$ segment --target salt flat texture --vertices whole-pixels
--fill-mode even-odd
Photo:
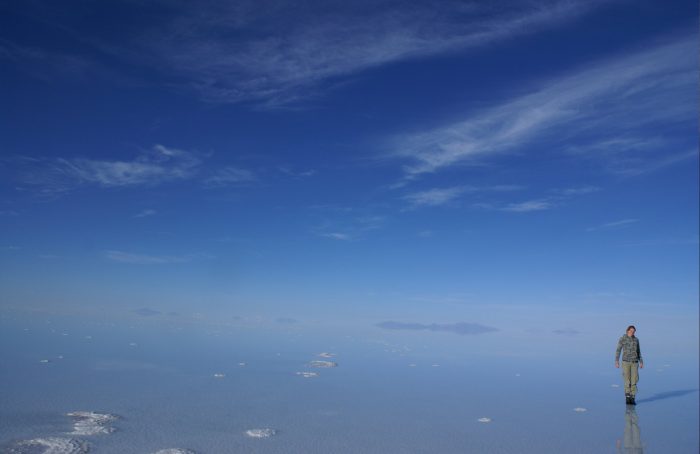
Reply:
[[[89,444],[83,440],[54,437],[48,437],[19,441],[8,449],[7,454],[81,454],[89,452]]]
[[[82,411],[68,413],[66,414],[74,419],[74,430],[69,434],[88,436],[102,434],[108,434],[114,432],[114,428],[108,425],[119,418],[116,415]]]
[[[313,367],[330,368],[336,367],[339,365],[335,362],[329,361],[314,360],[309,363],[309,365]]]
[[[245,434],[249,437],[254,438],[268,438],[276,434],[277,430],[270,428],[263,428],[259,429],[252,429],[246,430]]]

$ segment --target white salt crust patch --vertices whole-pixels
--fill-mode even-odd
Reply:
[[[255,438],[268,438],[276,434],[278,432],[274,429],[270,428],[262,428],[260,429],[250,429],[245,431],[245,433],[248,437]]]
[[[481,417],[483,418],[479,418],[477,421],[481,423],[488,423],[492,422],[492,419],[487,417]]]
[[[109,425],[119,418],[115,415],[84,411],[78,411],[67,413],[67,416],[72,417],[74,421],[73,432],[70,432],[71,435],[78,435],[87,436],[112,433],[115,430]]]
[[[587,410],[587,409],[583,407],[577,407],[572,410],[575,412],[580,412],[580,413],[588,411]]]
[[[7,451],[2,451],[8,454],[83,454],[89,452],[89,444],[83,440],[55,437],[48,437],[46,438],[37,438],[29,440],[22,440],[9,447]]]

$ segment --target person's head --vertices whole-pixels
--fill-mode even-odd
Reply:
[[[633,325],[631,325],[627,327],[626,332],[627,336],[631,336],[630,337],[634,336],[634,335],[636,331],[636,327]]]

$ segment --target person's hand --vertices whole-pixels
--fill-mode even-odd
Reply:
[[[642,362],[640,362],[640,368],[644,368],[644,363]]]
[[[615,367],[618,368],[620,367],[619,362],[620,361],[615,361]]]

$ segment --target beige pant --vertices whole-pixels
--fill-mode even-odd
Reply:
[[[638,372],[639,362],[630,362],[622,361],[622,373],[623,377],[624,387],[625,394],[630,394],[633,396],[635,396],[637,392],[637,384],[639,376]]]

